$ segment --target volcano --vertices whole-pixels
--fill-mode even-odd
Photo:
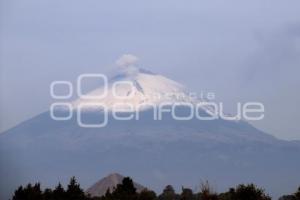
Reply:
[[[296,188],[300,182],[300,143],[296,141],[288,141],[280,140],[256,128],[247,122],[242,120],[231,121],[220,119],[207,121],[195,119],[179,121],[174,119],[169,113],[164,113],[161,120],[153,120],[153,108],[142,105],[158,105],[165,102],[182,102],[195,103],[205,100],[189,96],[186,88],[177,82],[160,75],[141,69],[136,69],[128,71],[123,71],[110,78],[108,82],[106,97],[101,99],[93,98],[80,98],[71,102],[73,115],[70,120],[58,121],[52,119],[48,110],[22,123],[0,135],[0,189],[1,199],[7,199],[19,185],[39,181],[46,186],[51,186],[60,181],[65,184],[71,176],[76,176],[82,186],[86,187],[97,181],[95,177],[103,176],[113,171],[131,175],[151,188],[159,192],[166,184],[172,184],[177,188],[184,186],[195,188],[204,180],[209,180],[218,191],[222,191],[237,184],[252,182],[263,187],[273,196],[289,192],[291,188]],[[82,114],[86,124],[100,120],[104,117],[95,105],[100,103],[105,106],[108,111],[112,110],[113,106],[119,103],[134,105],[134,109],[139,115],[139,120],[117,120],[109,111],[107,118],[108,122],[105,127],[97,128],[86,128],[78,125],[77,114]],[[96,96],[103,93],[104,87],[102,86],[88,93],[89,96]],[[119,107],[119,115],[128,116],[128,107]],[[186,113],[188,108],[181,106],[177,111],[179,115]],[[83,112],[78,113],[78,108],[82,105],[91,105]],[[113,83],[121,81],[128,83],[116,87]],[[113,95],[113,86],[117,95],[131,98],[117,98]],[[210,107],[203,107],[203,114],[208,113]],[[171,94],[181,94],[179,99],[176,95],[164,95]],[[67,111],[60,109],[62,116]],[[157,93],[159,98],[152,96]]]

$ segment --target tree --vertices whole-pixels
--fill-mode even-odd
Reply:
[[[37,183],[33,186],[30,184],[29,184],[24,188],[21,186],[16,190],[12,199],[15,200],[38,200],[42,199],[42,192],[40,188],[40,184],[38,183]]]
[[[296,200],[295,196],[293,195],[284,195],[280,197],[279,200]]]
[[[54,199],[53,196],[53,191],[51,189],[47,188],[46,188],[43,193],[43,199],[46,200],[53,200]]]
[[[224,200],[230,200],[234,199],[235,195],[235,188],[230,188],[228,192],[222,193],[219,195],[219,199]]]
[[[132,179],[128,177],[126,177],[122,180],[122,184],[118,184],[116,188],[112,193],[112,197],[113,199],[124,200],[133,200],[137,199],[136,187],[135,189]]]
[[[26,199],[26,196],[24,190],[22,186],[20,186],[14,193],[12,200],[21,200]]]
[[[66,193],[64,189],[61,184],[60,182],[55,188],[53,191],[52,195],[53,199],[58,200],[62,200],[66,199]]]
[[[298,187],[298,190],[294,195],[296,199],[296,200],[300,200],[300,187]]]
[[[80,186],[77,182],[75,178],[76,177],[72,177],[70,180],[70,182],[67,188],[66,194],[66,198],[69,200],[82,200],[87,198],[85,198],[85,194],[84,192],[80,187]]]
[[[173,187],[174,186],[168,185],[164,188],[164,189],[161,195],[159,196],[159,200],[176,200],[177,198],[177,196]]]
[[[188,188],[183,188],[182,186],[182,192],[180,196],[180,200],[194,200],[194,195],[192,190]]]
[[[271,198],[267,195],[265,193],[263,189],[259,188],[257,188],[254,184],[250,184],[246,185],[242,184],[236,187],[236,189],[231,188],[227,193],[224,193],[220,195],[220,199],[225,200],[241,200],[239,199],[248,200],[271,200]]]
[[[218,195],[213,190],[211,186],[210,186],[208,181],[205,181],[207,182],[201,183],[200,193],[198,194],[198,198],[202,200],[218,200]]]
[[[251,200],[271,200],[271,198],[267,195],[265,193],[263,189],[259,188],[257,188],[254,184],[250,184],[246,185],[240,184],[236,189],[236,194],[235,192],[236,199]]]
[[[138,196],[138,200],[156,200],[157,198],[156,194],[155,192],[150,190],[145,189],[143,190],[142,190],[140,194]]]
[[[113,199],[112,195],[110,191],[110,189],[109,187],[106,191],[106,192],[103,199],[106,200],[112,200]]]

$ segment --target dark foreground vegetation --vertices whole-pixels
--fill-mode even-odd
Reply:
[[[154,191],[148,190],[144,190],[139,193],[137,193],[132,181],[129,177],[123,178],[122,184],[118,184],[113,191],[107,190],[105,196],[101,197],[91,197],[87,194],[84,191],[76,181],[75,177],[72,177],[66,189],[59,183],[54,189],[47,188],[42,191],[39,183],[32,185],[31,183],[24,187],[20,186],[14,193],[12,200],[270,200],[271,198],[265,193],[263,189],[259,188],[253,184],[243,185],[244,184],[239,185],[235,188],[231,188],[226,192],[218,194],[212,190],[208,182],[201,184],[200,191],[195,193],[189,188],[182,188],[181,194],[177,194],[171,185],[166,186],[163,190],[161,194],[157,195]],[[300,186],[296,193],[282,196],[279,200],[300,200]]]

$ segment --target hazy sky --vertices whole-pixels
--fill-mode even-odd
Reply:
[[[141,66],[180,82],[196,92],[207,91],[215,92],[217,99],[227,105],[229,111],[233,111],[237,101],[262,101],[265,105],[265,119],[254,124],[256,126],[280,138],[289,139],[300,139],[299,117],[300,107],[300,96],[299,92],[300,80],[300,1],[251,0],[247,1],[214,0],[206,1],[182,1],[176,0],[164,1],[154,0],[150,1],[130,0],[125,1],[77,0],[25,0],[0,0],[0,110],[0,126],[2,131],[48,109],[52,100],[49,94],[49,84],[54,80],[68,80],[74,82],[80,73],[105,73],[113,68],[116,59],[124,53],[130,53],[139,57]]]

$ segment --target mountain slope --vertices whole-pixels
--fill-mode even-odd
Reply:
[[[74,175],[78,178],[81,184],[85,187],[96,181],[95,177],[103,176],[112,171],[117,171],[123,174],[130,174],[151,188],[158,191],[168,184],[172,184],[176,187],[189,186],[193,188],[198,185],[200,181],[208,179],[220,191],[236,184],[252,182],[264,187],[274,196],[289,192],[290,189],[298,186],[300,178],[299,170],[300,166],[300,143],[280,140],[257,129],[244,121],[226,121],[221,119],[210,121],[194,119],[183,121],[174,120],[169,113],[163,113],[162,120],[153,120],[153,110],[150,108],[139,110],[140,119],[124,121],[114,119],[111,112],[108,116],[108,126],[101,128],[85,128],[78,126],[76,105],[91,101],[84,99],[79,99],[72,103],[75,107],[73,118],[67,121],[56,121],[51,118],[49,112],[45,112],[29,120],[24,122],[0,135],[0,177],[5,177],[0,179],[0,199],[6,199],[20,185],[29,182],[39,181],[47,186],[55,184],[59,181],[67,182],[70,177]],[[110,84],[117,80],[123,80],[136,81],[133,91],[136,97],[127,101],[136,105],[141,105],[140,97],[144,98],[154,90],[163,93],[174,91],[187,92],[182,86],[159,75],[143,71],[137,71],[134,75],[120,74],[110,80]],[[96,110],[92,108],[83,113],[88,121],[101,120],[104,116]],[[162,97],[159,101],[148,99],[147,101],[156,104],[169,100]],[[179,115],[187,112],[187,107],[179,107],[177,111]],[[119,100],[108,98],[99,101],[106,102],[119,102]],[[202,101],[200,99],[182,98],[188,102]],[[129,88],[121,89],[122,94],[127,94]],[[171,96],[171,101],[178,101],[178,99]],[[128,115],[127,111],[122,111],[122,115]],[[202,112],[207,113],[206,107]],[[112,104],[107,104],[110,109]],[[99,92],[101,88],[93,92]]]

